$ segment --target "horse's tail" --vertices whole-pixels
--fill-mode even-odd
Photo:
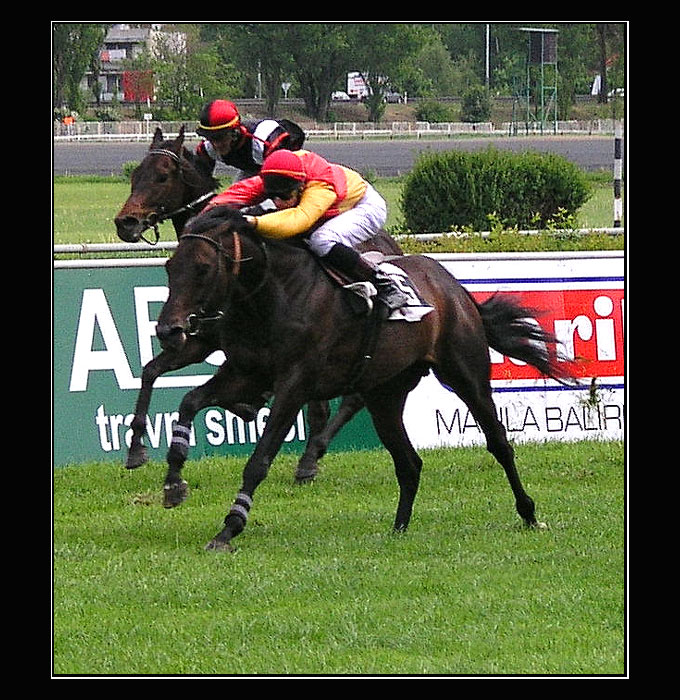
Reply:
[[[489,346],[502,354],[527,363],[546,375],[564,384],[576,384],[570,363],[566,361],[558,361],[557,344],[555,336],[543,329],[535,319],[536,311],[524,307],[506,296],[494,295],[481,304],[477,303]]]

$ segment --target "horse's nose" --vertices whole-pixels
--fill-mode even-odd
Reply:
[[[114,220],[116,227],[118,236],[122,241],[133,243],[140,240],[143,229],[142,223],[136,216],[127,214],[129,215],[117,216]]]
[[[183,326],[158,323],[156,326],[156,335],[164,349],[177,349],[181,347],[186,340],[186,337]]]

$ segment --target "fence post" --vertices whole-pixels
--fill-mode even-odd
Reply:
[[[622,124],[618,120],[615,125],[614,154],[615,161],[614,166],[614,227],[617,228],[621,226],[622,214],[621,182],[622,176]]]

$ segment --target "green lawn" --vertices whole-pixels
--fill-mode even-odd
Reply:
[[[410,530],[400,536],[390,532],[396,501],[396,480],[386,451],[328,454],[320,477],[310,487],[292,485],[295,456],[281,456],[259,489],[246,531],[237,540],[235,554],[205,552],[202,547],[218,530],[240,482],[241,460],[232,458],[189,461],[184,472],[193,493],[181,508],[165,511],[160,504],[164,465],[155,463],[129,473],[121,465],[97,464],[59,468],[54,473],[54,673],[59,674],[408,674],[619,675],[625,673],[624,452],[621,443],[584,443],[517,446],[518,468],[549,530],[533,531],[523,528],[502,470],[482,448],[424,451],[423,477]]]
[[[114,219],[130,192],[130,184],[119,178],[56,177],[54,182],[53,201],[54,229],[53,244],[76,243],[97,243],[120,242],[116,234]],[[585,228],[608,228],[613,226],[613,190],[612,185],[598,182],[594,186],[594,195],[584,206],[578,215],[579,225]],[[403,221],[399,207],[403,178],[378,178],[374,184],[385,198],[388,205],[387,229],[396,233],[400,231]],[[175,240],[174,231],[170,222],[161,225],[161,235],[163,240]]]

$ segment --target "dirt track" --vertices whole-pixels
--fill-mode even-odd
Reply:
[[[556,153],[565,157],[587,171],[602,170],[613,171],[614,157],[614,138],[607,136],[564,136],[520,137],[493,137],[437,140],[369,141],[334,141],[312,140],[306,146],[331,161],[341,163],[363,172],[369,171],[381,176],[396,176],[410,171],[419,153],[424,150],[444,150],[457,149],[466,151],[484,149],[489,146],[516,151],[534,150]],[[120,174],[124,163],[132,161],[141,162],[149,145],[144,143],[55,143],[53,149],[53,175],[96,174],[101,175]],[[230,169],[220,167],[217,171],[227,173]],[[187,142],[188,147],[193,147],[193,142]]]

